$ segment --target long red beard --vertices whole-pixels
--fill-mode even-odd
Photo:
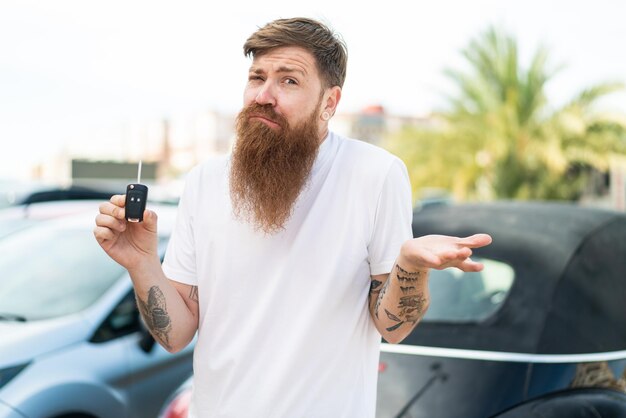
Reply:
[[[258,229],[271,234],[283,229],[293,210],[294,205],[301,191],[305,186],[317,154],[320,141],[317,123],[317,115],[314,111],[306,121],[295,127],[290,127],[285,118],[275,113],[272,107],[253,104],[241,110],[236,121],[237,139],[232,156],[230,174],[230,192],[235,216],[239,219],[250,222]],[[274,129],[257,120],[250,120],[251,114],[262,115],[279,124],[280,128]]]

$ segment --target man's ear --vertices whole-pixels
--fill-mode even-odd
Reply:
[[[341,98],[342,91],[340,86],[335,86],[328,89],[324,94],[324,99],[322,105],[322,111],[328,112],[331,117],[335,114],[337,107]]]

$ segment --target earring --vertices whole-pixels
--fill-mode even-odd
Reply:
[[[327,121],[330,119],[330,114],[326,111],[324,111],[321,116],[322,118],[322,120]]]

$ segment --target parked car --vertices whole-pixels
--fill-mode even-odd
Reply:
[[[626,214],[562,203],[530,203],[501,202],[489,204],[439,206],[414,213],[413,235],[439,234],[462,236],[483,232],[493,235],[493,244],[475,251],[475,258],[484,261],[485,269],[479,273],[463,273],[455,269],[433,271],[430,279],[431,305],[422,323],[399,345],[382,344],[379,376],[377,417],[481,418],[498,415],[502,417],[626,417],[626,308]],[[584,397],[587,409],[579,408],[576,415],[569,414],[571,405],[581,405]],[[600,414],[603,403],[611,406],[611,414]],[[541,415],[536,411],[543,404]]]
[[[486,265],[481,273],[464,273],[457,269],[433,270],[430,277],[431,305],[421,324],[400,344],[392,345],[382,341],[379,370],[377,418],[563,418],[626,418],[626,214],[562,203],[531,203],[499,202],[486,204],[454,204],[423,207],[414,213],[413,236],[440,234],[463,236],[482,232],[491,233],[493,244],[474,251],[474,257]],[[162,410],[162,418],[185,417],[192,382],[190,378]]]
[[[157,344],[142,325],[128,273],[104,253],[93,236],[94,221],[101,200],[90,200],[38,203],[0,210],[0,368],[0,418],[154,418],[165,399],[191,373],[193,344],[177,354],[170,354]],[[159,214],[159,252],[163,255],[175,214],[175,205],[148,204]]]
[[[0,209],[5,207],[23,205],[41,202],[71,200],[92,200],[96,199],[107,200],[115,193],[110,190],[101,189],[73,184],[69,186],[30,181],[14,181],[0,180]]]

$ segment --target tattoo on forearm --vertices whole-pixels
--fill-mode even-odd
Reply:
[[[422,276],[423,272],[419,271],[415,272],[410,272],[404,269],[397,264],[396,263],[397,273],[396,271],[396,276],[401,283],[414,282],[418,281]]]
[[[382,284],[382,282],[377,280],[372,280],[370,284],[370,288],[368,296],[368,304],[371,311],[378,298],[379,292],[380,294],[380,289],[379,289]]]
[[[400,285],[399,287],[402,295],[398,301],[399,314],[395,315],[385,308],[384,310],[388,319],[392,320],[395,324],[385,329],[388,331],[393,331],[397,329],[405,323],[416,324],[424,314],[427,303],[426,297],[422,294],[417,294],[416,282],[424,277],[425,272],[421,271],[412,272],[404,269],[396,263],[395,275]],[[390,282],[390,277],[382,286],[379,291],[380,281],[372,281],[370,289],[370,298],[373,299],[374,294],[376,297],[376,301],[373,312],[377,320],[379,317],[379,309]]]
[[[388,278],[382,286],[376,300],[376,303],[374,309],[374,313],[377,319],[379,318],[378,312],[379,310],[380,304],[388,287],[390,281]]]
[[[398,308],[400,309],[400,313],[397,316],[385,309],[385,311],[387,318],[397,323],[385,329],[388,331],[394,331],[404,324],[408,323],[414,326],[424,314],[424,308],[426,301],[425,297],[420,294],[416,295],[413,295],[401,298]]]
[[[405,296],[401,297],[399,303],[398,307],[400,310],[399,317],[404,318],[405,322],[416,323],[420,319],[425,312],[426,300],[423,294],[414,294],[416,295]]]
[[[417,293],[417,287],[413,285],[424,276],[424,271],[411,272],[406,270],[396,264],[396,268],[395,275],[400,285],[399,287],[402,295],[398,300],[398,313],[394,314],[387,309],[384,309],[387,318],[395,323],[385,329],[390,332],[394,331],[401,327],[403,324],[408,323],[413,326],[419,321],[424,314],[427,303],[427,299],[423,293]],[[390,280],[387,280],[380,292],[375,310],[376,317],[378,320],[378,310],[385,291]]]
[[[416,293],[416,286],[400,286],[400,290],[403,295],[399,300],[398,308],[400,309],[400,313],[398,315],[404,322],[408,322],[414,324],[418,322],[425,312],[426,303],[427,301],[425,296],[420,293]],[[404,281],[415,281],[421,278],[424,273],[420,271],[416,272],[410,272],[405,270],[396,263],[397,271],[397,277],[400,283]],[[401,276],[400,273],[401,273],[408,276]]]
[[[141,312],[147,327],[151,332],[155,338],[157,338],[164,347],[171,348],[169,344],[169,333],[172,328],[171,320],[166,308],[165,296],[158,286],[154,286],[149,289],[147,301],[142,300],[137,294],[138,306]]]
[[[385,314],[386,313],[388,318],[397,323],[392,326],[386,328],[387,331],[393,331],[400,327],[404,322],[399,318],[391,313],[386,309],[385,310]]]
[[[396,322],[401,322],[402,320],[400,319],[395,315],[390,312],[386,309],[385,308],[385,312],[388,318]]]
[[[406,295],[407,294],[413,293],[416,289],[417,288],[413,286],[405,287],[400,286],[400,289],[402,293]]]
[[[420,271],[414,272],[410,272],[404,269],[398,264],[396,262],[396,266],[397,268],[399,273],[401,273],[405,275],[414,275],[421,276],[422,272]]]
[[[189,297],[192,301],[199,302],[198,289],[198,287],[196,286],[192,286],[189,295]]]
[[[377,280],[372,280],[370,286],[370,295],[378,294],[380,292],[379,287],[381,286],[382,282]]]

